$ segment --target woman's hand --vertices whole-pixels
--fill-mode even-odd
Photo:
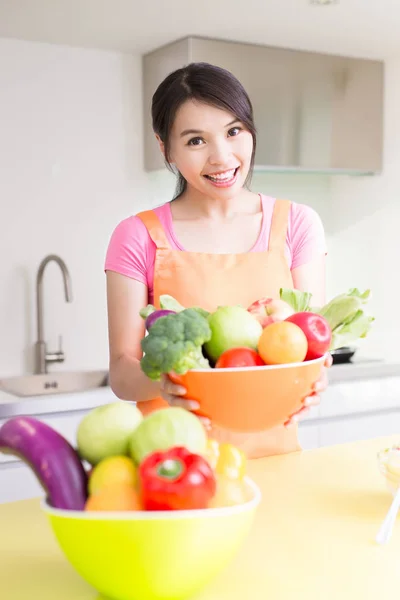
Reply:
[[[285,424],[285,426],[290,426],[295,424],[305,416],[312,406],[317,406],[320,402],[320,398],[319,394],[326,390],[328,384],[327,369],[331,367],[332,363],[332,357],[330,353],[328,353],[325,358],[325,361],[322,369],[322,373],[320,378],[314,385],[312,394],[304,399],[303,404],[304,406],[297,412],[291,416],[289,420]]]
[[[163,398],[170,406],[181,407],[189,411],[197,411],[200,407],[198,402],[184,397],[187,392],[186,388],[181,385],[174,383],[168,375],[164,374],[161,379],[161,395]],[[199,416],[198,418],[200,419],[207,430],[211,428],[211,422],[208,418]]]

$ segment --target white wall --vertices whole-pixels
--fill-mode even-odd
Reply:
[[[170,173],[147,175],[142,168],[142,117],[140,57],[4,39],[0,41],[0,256],[0,377],[32,370],[33,363],[32,346],[36,338],[35,293],[35,274],[40,261],[48,253],[57,253],[65,260],[71,273],[74,299],[70,306],[64,302],[61,274],[55,264],[50,264],[45,275],[45,337],[51,349],[57,346],[60,332],[64,338],[65,364],[50,367],[55,370],[106,367],[108,362],[105,284],[103,260],[110,233],[117,222],[127,215],[169,199],[174,186]],[[309,203],[318,210],[325,222],[329,222],[330,179],[326,177],[276,174],[256,174],[253,189]]]
[[[53,369],[102,367],[107,365],[107,339],[103,265],[104,253],[113,223],[147,202],[144,174],[141,168],[140,58],[100,52],[0,39],[0,191],[1,207],[0,230],[0,374],[20,373],[32,367],[32,345],[36,338],[35,297],[35,272],[42,258],[49,253],[58,253],[66,262],[71,272],[74,300],[70,306],[64,302],[61,273],[53,263],[45,274],[45,336],[51,348],[57,347],[59,333],[63,334],[67,362]]]
[[[332,219],[331,223],[332,279],[337,290],[357,286],[364,289],[371,288],[372,295],[370,304],[372,312],[376,318],[373,329],[363,345],[363,353],[371,355],[384,357],[390,360],[400,360],[400,312],[398,308],[400,297],[400,201],[400,58],[387,62],[386,72],[384,168],[381,176],[361,178],[333,178],[332,183]]]

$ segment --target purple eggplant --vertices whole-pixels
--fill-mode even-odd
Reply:
[[[71,510],[83,510],[87,499],[87,487],[88,477],[78,454],[64,437],[48,425],[32,417],[19,416],[9,419],[0,428],[0,452],[17,456],[31,467],[47,495],[47,499],[50,505],[55,508]]]
[[[166,316],[170,314],[176,314],[176,312],[171,310],[164,309],[160,309],[153,312],[148,315],[146,319],[145,324],[147,331],[149,331],[154,322],[160,318]]]

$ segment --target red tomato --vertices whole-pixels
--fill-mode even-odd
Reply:
[[[308,349],[307,354],[304,360],[310,360],[322,357],[329,349],[332,337],[332,331],[326,319],[320,315],[310,312],[300,312],[292,315],[285,320],[291,322],[292,322],[302,329],[307,339],[308,345]]]
[[[239,347],[230,349],[222,353],[216,363],[215,368],[234,368],[247,367],[262,366],[266,364],[255,350],[245,347]]]

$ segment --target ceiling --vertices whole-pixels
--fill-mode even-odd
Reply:
[[[144,53],[175,39],[191,35],[197,35],[370,58],[386,58],[400,54],[400,3],[396,0],[339,0],[335,4],[323,6],[314,5],[308,0],[0,0],[0,36],[20,39],[127,52]]]

